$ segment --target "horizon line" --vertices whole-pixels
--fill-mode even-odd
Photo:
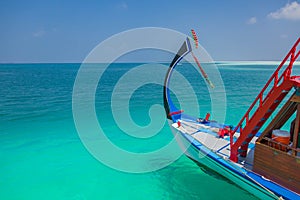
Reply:
[[[242,63],[261,62],[267,63],[274,62],[281,62],[281,60],[215,60],[217,61],[205,62],[201,62],[204,63],[230,63],[238,62]],[[0,62],[0,64],[83,64],[84,62],[19,62]],[[111,62],[114,63],[170,63],[170,61],[124,61],[122,62]],[[103,62],[86,62],[84,63],[105,63]],[[299,63],[300,61],[300,59],[298,62],[296,59],[295,63]],[[184,61],[181,63],[185,63],[188,61]]]

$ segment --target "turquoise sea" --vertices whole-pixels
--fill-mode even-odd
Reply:
[[[0,199],[85,199],[203,199],[258,199],[251,194],[219,175],[201,168],[183,155],[167,167],[149,173],[126,173],[111,168],[100,162],[89,153],[81,141],[74,123],[72,111],[72,95],[74,83],[80,64],[0,64]],[[134,63],[118,64],[111,65],[101,79],[95,97],[95,106],[99,122],[109,139],[121,148],[136,153],[153,151],[166,145],[173,137],[167,122],[155,137],[148,139],[135,138],[125,134],[117,125],[112,114],[110,100],[113,87],[124,73],[138,65]],[[227,63],[218,63],[218,69],[223,80],[226,91],[227,103],[225,119],[227,123],[236,125],[276,67],[274,63]],[[162,85],[148,84],[139,88],[133,93],[129,103],[132,119],[140,126],[146,126],[151,121],[148,115],[148,110],[152,104],[163,104],[162,95]],[[202,78],[198,76],[199,82],[195,81],[194,87],[198,89],[196,93],[199,97],[200,113],[203,117],[210,109],[207,91],[202,93],[205,83]],[[180,66],[183,75],[193,80],[193,70],[184,70],[184,64]],[[151,165],[158,165],[164,161],[154,159]]]

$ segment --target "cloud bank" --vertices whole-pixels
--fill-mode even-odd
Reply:
[[[269,18],[276,19],[281,19],[296,20],[300,20],[300,4],[299,4],[295,1],[291,3],[287,3],[285,6],[274,12],[271,12],[268,16]]]

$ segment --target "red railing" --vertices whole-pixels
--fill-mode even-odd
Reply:
[[[251,119],[252,118],[249,119],[250,112],[251,112],[254,107],[257,103],[259,100],[259,105],[257,109],[259,109],[270,95],[271,94],[273,89],[277,86],[280,81],[290,77],[292,68],[294,62],[298,57],[300,53],[300,51],[299,50],[296,54],[296,49],[299,43],[300,43],[300,37],[294,45],[284,59],[270,78],[266,84],[253,102],[249,108],[246,113],[242,118],[239,123],[232,132],[230,136],[230,142],[232,147],[233,143],[233,138],[234,134],[243,124],[246,121],[245,127],[247,125]],[[290,58],[289,64],[283,72],[279,78],[278,77],[280,71],[289,58]],[[271,83],[274,80],[274,84],[269,92],[265,98],[263,98],[263,96],[265,92]],[[242,129],[240,129],[240,134],[242,134]],[[251,115],[253,116],[257,110]]]

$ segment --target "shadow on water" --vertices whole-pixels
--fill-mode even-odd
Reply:
[[[193,159],[189,157],[189,159],[190,159],[205,173],[210,176],[220,180],[236,186],[255,198],[257,198],[239,185],[222,175],[223,174],[218,173],[215,171],[205,166]]]
[[[191,159],[199,168],[200,166],[200,168],[204,173],[208,174],[208,175],[221,180],[224,181],[225,181],[231,184],[235,184],[234,182],[228,179],[220,174],[209,168],[203,165],[191,158],[188,159]]]
[[[205,199],[203,200],[212,199],[246,199],[253,200],[257,199],[256,197],[243,189],[239,187],[231,181],[227,179],[221,175],[195,162],[196,166],[193,161],[192,163],[187,157],[183,156],[181,158],[169,166],[153,173],[155,180],[159,181],[157,186],[160,187],[161,191],[164,191],[162,195],[164,198],[171,199]]]

